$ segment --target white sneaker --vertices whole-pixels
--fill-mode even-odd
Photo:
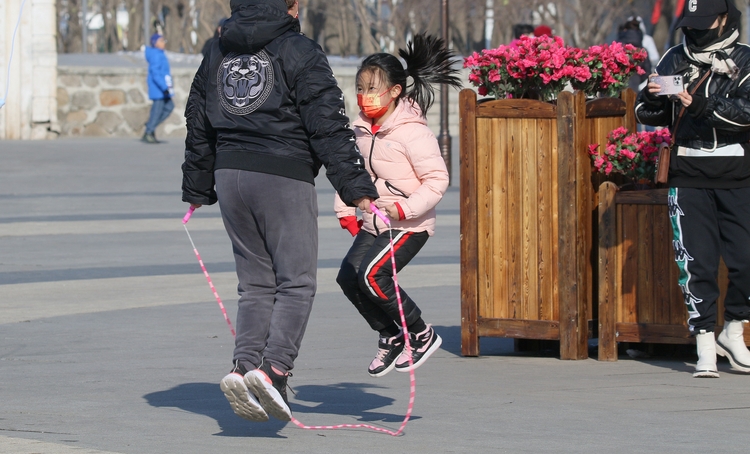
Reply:
[[[733,368],[742,372],[750,372],[750,353],[745,344],[743,334],[743,321],[737,320],[725,322],[724,328],[718,337],[716,344],[716,352],[720,355],[728,358]]]
[[[713,332],[706,332],[704,329],[698,334],[696,336],[696,340],[698,359],[693,377],[696,378],[719,378],[719,374],[717,370],[716,361],[716,354],[717,350],[715,337]]]
[[[286,390],[287,386],[287,380],[292,374],[280,375],[274,372],[270,364],[264,360],[260,367],[244,375],[244,383],[251,392],[256,395],[265,412],[282,421],[291,421],[292,415],[288,402]]]
[[[268,421],[269,417],[254,395],[250,393],[244,381],[244,376],[236,369],[231,372],[222,379],[220,383],[220,388],[229,402],[231,407],[236,414],[245,419],[256,422],[263,422]]]

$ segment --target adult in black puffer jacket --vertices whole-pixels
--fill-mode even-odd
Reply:
[[[638,122],[655,126],[671,126],[674,141],[669,170],[669,206],[676,262],[680,269],[679,284],[683,291],[688,311],[688,327],[696,337],[698,359],[694,377],[718,377],[715,354],[726,355],[735,369],[750,373],[750,354],[743,340],[743,322],[750,317],[750,151],[750,46],[738,43],[740,14],[731,0],[692,0],[686,4],[679,24],[685,36],[683,43],[670,49],[661,60],[656,70],[659,75],[682,75],[688,90],[673,97],[658,96],[659,85],[650,82],[639,95],[635,110]],[[730,283],[725,301],[724,328],[717,340],[714,335],[717,319],[717,301],[719,294],[717,279],[720,255],[728,266]]]
[[[240,285],[233,371],[221,380],[221,388],[238,416],[255,421],[268,420],[268,413],[287,422],[292,417],[286,397],[286,379],[295,362],[309,316],[316,288],[318,234],[317,227],[317,198],[313,183],[322,162],[326,167],[327,177],[346,203],[371,213],[370,202],[379,196],[364,167],[344,110],[344,100],[324,54],[317,44],[300,34],[296,0],[230,0],[232,15],[223,25],[220,40],[211,45],[194,79],[186,109],[187,132],[185,161],[183,165],[183,200],[195,207],[219,201],[224,224],[232,242]]]

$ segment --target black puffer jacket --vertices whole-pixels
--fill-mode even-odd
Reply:
[[[672,101],[666,96],[656,96],[646,93],[647,87],[638,94],[635,112],[638,123],[655,126],[669,126],[675,139],[670,161],[669,187],[723,188],[733,188],[750,186],[750,107],[750,46],[737,43],[730,56],[740,71],[736,80],[727,75],[712,73],[695,92],[693,103],[682,116],[677,131],[673,130],[682,105]],[[696,66],[700,72],[686,89],[692,91],[696,84],[711,67],[688,59],[682,44],[668,50],[657,66],[656,72],[661,75],[682,75],[684,80]],[[726,156],[690,157],[677,155],[677,146],[709,151],[732,144],[741,144],[745,151],[745,156]]]
[[[344,100],[324,53],[318,45],[299,33],[299,22],[287,13],[284,0],[231,0],[232,16],[224,23],[220,40],[211,46],[194,78],[185,113],[187,123],[186,154],[183,170],[183,201],[204,204],[216,203],[213,171],[222,168],[240,169],[278,175],[315,184],[314,180],[322,163],[326,166],[327,176],[344,201],[351,205],[353,201],[366,196],[376,199],[378,195],[365,169],[344,109]]]

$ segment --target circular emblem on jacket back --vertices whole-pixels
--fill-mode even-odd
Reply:
[[[267,99],[273,87],[274,74],[272,64],[267,54],[262,50],[255,54],[247,54],[231,53],[225,56],[222,62],[217,75],[217,85],[219,93],[219,97],[222,107],[229,112],[236,115],[246,115],[258,109]]]

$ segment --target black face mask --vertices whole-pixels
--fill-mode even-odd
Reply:
[[[702,30],[683,28],[683,32],[685,35],[688,44],[696,48],[704,48],[717,41],[719,37],[719,28],[717,28]]]

